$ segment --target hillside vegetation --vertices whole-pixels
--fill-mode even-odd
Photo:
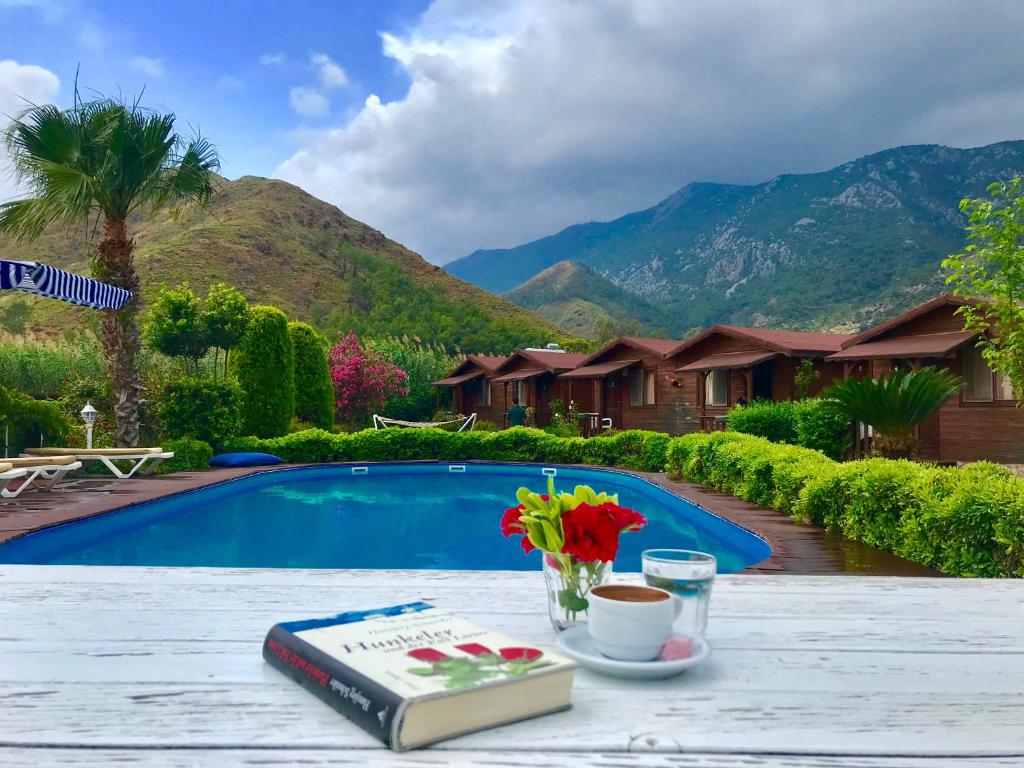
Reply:
[[[668,331],[676,336],[690,328],[721,322],[783,327],[855,329],[891,315],[943,290],[940,260],[963,247],[965,220],[958,209],[960,199],[983,195],[988,184],[1024,172],[1024,141],[1009,141],[975,149],[956,149],[933,145],[899,147],[865,157],[821,173],[780,176],[766,183],[746,186],[705,183],[687,185],[652,208],[606,222],[575,225],[551,236],[510,249],[475,252],[446,266],[451,273],[493,291],[508,291],[563,259],[585,263],[622,290],[657,304],[673,321]]]
[[[133,223],[132,231],[138,243],[137,264],[144,288],[143,300],[152,299],[160,285],[186,283],[202,294],[212,282],[225,282],[238,287],[251,301],[280,307],[289,317],[307,321],[328,334],[350,329],[367,336],[410,335],[470,351],[504,353],[523,346],[558,341],[572,346],[577,340],[514,304],[455,278],[379,232],[285,182],[245,176],[237,181],[222,180],[209,209],[176,222],[168,213]],[[0,326],[11,333],[45,337],[97,327],[98,313],[17,292],[0,293]],[[53,231],[25,245],[0,236],[0,258],[36,260],[88,275],[92,241],[87,232]]]

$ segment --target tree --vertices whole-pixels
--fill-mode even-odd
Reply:
[[[210,345],[224,351],[224,360],[223,369],[226,378],[230,350],[237,346],[243,337],[248,327],[250,318],[248,301],[236,288],[223,283],[217,283],[210,286],[200,317],[205,325]],[[217,357],[214,359],[214,381],[217,377]]]
[[[139,280],[134,263],[135,244],[128,230],[128,215],[141,210],[148,214],[165,207],[178,211],[208,202],[218,161],[214,146],[199,136],[187,141],[174,131],[175,116],[143,109],[137,102],[129,103],[107,98],[81,101],[76,88],[74,107],[64,110],[52,105],[33,106],[7,127],[4,136],[15,176],[31,196],[0,205],[0,229],[22,239],[36,238],[51,223],[85,227],[102,221],[102,231],[93,263],[93,276],[102,281],[131,291],[134,298],[118,311],[103,310],[101,334],[113,396],[118,446],[137,446],[139,435],[139,396],[141,381],[138,364],[140,340],[137,318],[140,306]]]
[[[232,367],[242,391],[242,417],[245,434],[261,437],[275,437],[287,434],[295,409],[294,370],[294,355],[285,314],[275,307],[257,305],[251,308],[248,330],[239,343]]]
[[[380,409],[391,397],[408,395],[407,381],[408,377],[403,370],[371,350],[364,349],[354,332],[349,332],[329,351],[328,360],[331,377],[334,385],[336,414],[341,421],[352,426],[366,426],[370,415]]]
[[[183,358],[193,374],[198,375],[200,361],[206,354],[210,346],[210,336],[202,315],[199,300],[186,284],[173,288],[163,287],[152,305],[143,329],[143,337],[147,345],[167,356]]]
[[[393,418],[416,421],[429,420],[437,408],[437,389],[431,383],[444,377],[462,361],[462,357],[451,354],[442,346],[423,342],[418,339],[390,337],[366,341],[366,347],[407,373],[406,395],[392,398],[383,406],[383,415]]]
[[[851,420],[871,425],[875,431],[874,449],[883,455],[895,457],[907,457],[916,455],[919,445],[914,433],[915,427],[935,412],[963,386],[962,380],[948,371],[928,366],[915,371],[898,368],[876,379],[852,379],[836,382],[825,391],[824,396],[835,400]]]
[[[325,340],[308,324],[294,321],[287,324],[294,351],[295,417],[322,429],[330,430],[334,422],[334,394],[333,383],[328,369]]]
[[[965,329],[981,333],[978,347],[989,366],[1009,379],[1018,399],[1024,392],[1024,177],[1018,176],[1009,181],[992,183],[988,188],[990,199],[964,199],[959,206],[969,217],[968,244],[963,252],[949,256],[941,265],[950,272],[946,279],[957,296],[976,300],[957,310],[965,319]]]

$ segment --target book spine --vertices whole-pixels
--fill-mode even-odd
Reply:
[[[267,662],[394,750],[399,748],[393,737],[393,724],[396,717],[401,716],[404,700],[397,694],[277,625],[269,631],[263,646],[263,657]]]

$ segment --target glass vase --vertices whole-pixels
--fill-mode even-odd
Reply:
[[[612,571],[611,561],[581,562],[569,555],[544,553],[543,566],[548,602],[549,617],[553,627],[558,632],[585,623],[588,612],[588,596],[592,588],[604,583],[610,579]]]

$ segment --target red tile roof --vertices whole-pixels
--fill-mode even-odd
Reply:
[[[733,352],[713,354],[675,369],[675,373],[683,373],[695,371],[704,371],[717,369],[744,368],[776,356],[777,352],[772,351],[754,350],[750,351]]]
[[[581,366],[560,375],[559,378],[563,379],[576,378],[599,378],[612,373],[641,362],[637,359],[632,359],[607,362]]]
[[[505,356],[498,356],[470,354],[466,358],[476,363],[481,367],[489,371],[496,371],[508,358]]]
[[[953,353],[958,347],[977,337],[977,333],[966,331],[911,335],[884,339],[856,344],[829,356],[828,360],[856,360],[872,358],[905,358],[928,357],[945,357]]]
[[[478,370],[471,372],[457,375],[453,375],[437,381],[432,382],[432,386],[456,386],[484,375],[483,371]]]
[[[716,333],[747,341],[755,345],[781,353],[788,356],[817,353],[831,353],[839,351],[843,343],[852,338],[852,334],[840,334],[748,327],[718,324],[677,345],[668,356],[673,356],[691,347],[700,341]]]
[[[969,304],[977,305],[985,303],[978,300],[970,299],[965,299],[948,294],[944,294],[909,309],[905,312],[851,337],[843,344],[844,348],[867,341],[942,306],[963,306]]]

